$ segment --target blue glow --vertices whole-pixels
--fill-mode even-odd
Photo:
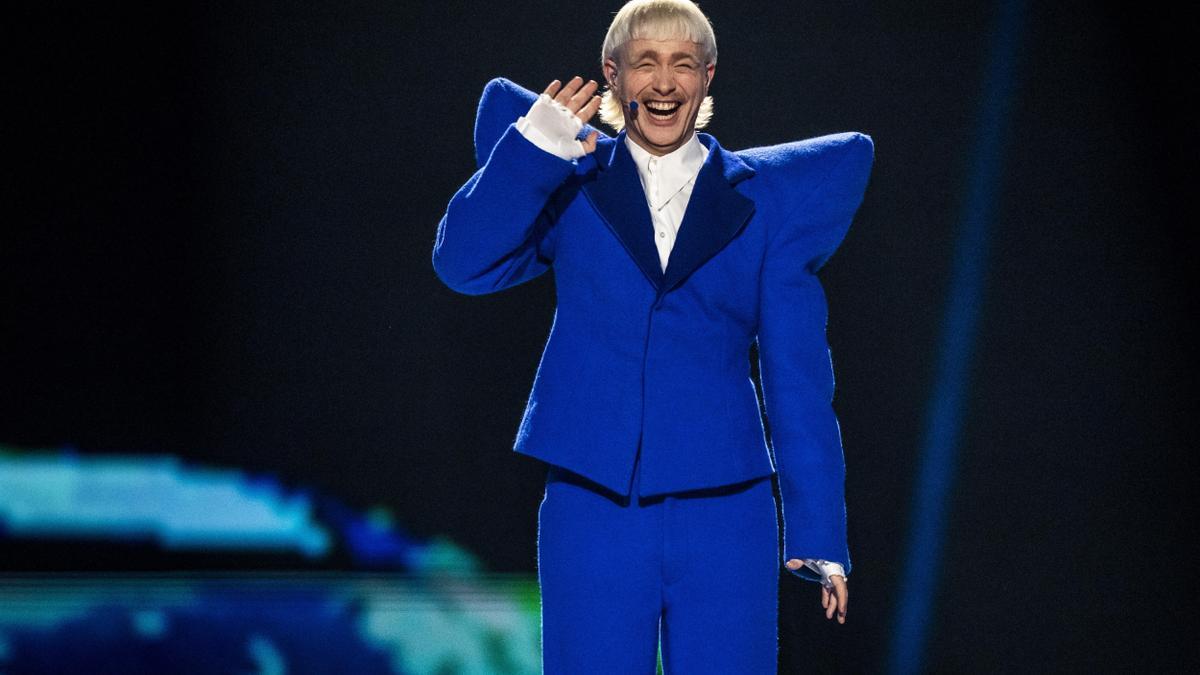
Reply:
[[[489,575],[434,577],[400,574],[157,574],[0,576],[0,673],[79,672],[83,664],[104,664],[105,672],[136,673],[180,672],[180,662],[194,673],[295,672],[375,674],[458,673],[537,673],[540,669],[540,601],[536,575]]]
[[[998,188],[1002,177],[1003,153],[1007,135],[1025,13],[1023,1],[999,2],[998,16],[990,47],[982,94],[982,105],[959,234],[952,263],[952,275],[939,344],[937,368],[921,448],[904,565],[889,654],[889,673],[910,673],[922,670],[930,617],[937,587],[948,500],[956,473],[956,460],[982,299],[989,239],[995,215]]]
[[[0,453],[0,528],[9,538],[40,537],[143,540],[154,541],[167,550],[257,549],[291,551],[313,559],[327,555],[332,547],[330,535],[314,518],[312,505],[306,496],[285,494],[273,481],[248,481],[240,471],[184,467],[175,457],[109,456],[81,456],[74,452]]]
[[[330,559],[338,546],[358,569],[403,570],[416,574],[464,576],[480,575],[485,567],[479,559],[443,535],[421,540],[408,533],[383,506],[363,513],[344,505],[338,498],[306,490],[285,490],[273,477],[252,475],[237,469],[219,469],[190,466],[171,456],[89,456],[69,447],[45,451],[23,451],[0,445],[0,539],[51,539],[89,541],[151,541],[164,550],[295,553],[311,560]]]
[[[175,672],[184,658],[194,672],[244,672],[250,664],[260,673],[309,672],[398,673],[458,672],[467,673],[537,672],[540,664],[540,598],[536,576],[488,575],[481,561],[443,535],[421,540],[407,533],[383,506],[360,513],[331,496],[308,490],[285,490],[276,479],[239,470],[197,467],[170,456],[95,456],[74,449],[24,450],[0,445],[0,540],[9,545],[47,537],[75,542],[82,548],[114,540],[152,541],[164,549],[297,553],[311,559],[336,560],[336,552],[370,573],[304,573],[0,574],[0,672],[76,672],[80,663],[103,663],[112,673]]]

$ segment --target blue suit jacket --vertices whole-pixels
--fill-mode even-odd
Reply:
[[[601,133],[595,152],[570,162],[535,147],[512,124],[530,108],[537,94],[498,77],[486,85],[476,113],[475,142],[478,169],[451,199],[438,229],[431,259],[439,279],[457,292],[476,295],[504,290],[554,269],[558,305],[513,449],[576,472],[618,493],[629,494],[635,458],[641,445],[640,494],[647,495],[726,485],[778,472],[784,515],[784,559],[824,558],[851,568],[847,542],[843,451],[832,402],[834,379],[826,337],[826,301],[816,273],[840,244],[860,203],[873,160],[872,140],[862,133],[844,133],[734,152],[723,149],[711,134],[698,133],[710,151],[698,175],[665,274],[661,271],[647,202],[623,132],[613,138]],[[748,357],[751,342],[756,339],[774,457],[767,445]],[[803,567],[795,574],[814,581],[819,577]]]

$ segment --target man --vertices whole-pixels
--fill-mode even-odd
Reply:
[[[616,14],[601,51],[608,92],[596,97],[597,82],[553,81],[539,96],[500,77],[489,83],[479,104],[474,138],[480,168],[451,199],[434,242],[433,266],[444,283],[463,294],[484,294],[510,288],[554,268],[558,308],[513,448],[550,464],[538,522],[544,672],[653,672],[660,633],[667,672],[774,672],[777,655],[778,526],[769,476],[778,473],[784,518],[784,566],[800,577],[821,582],[825,616],[845,622],[850,562],[846,538],[843,454],[832,400],[833,376],[825,333],[826,303],[816,272],[839,245],[862,198],[873,157],[872,140],[861,133],[843,133],[736,153],[723,149],[712,135],[696,132],[711,116],[717,45],[707,18],[688,0],[632,0]],[[756,339],[773,455],[767,446],[747,356]],[[611,138],[584,124],[597,113],[620,133]]]

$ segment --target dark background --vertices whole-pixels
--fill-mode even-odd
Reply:
[[[435,230],[448,199],[474,170],[471,134],[477,98],[488,79],[503,75],[535,91],[576,74],[599,79],[599,45],[618,5],[352,2],[119,9],[26,7],[9,11],[5,184],[8,208],[0,246],[0,443],[39,448],[69,444],[86,453],[168,453],[207,464],[240,467],[333,494],[358,510],[384,504],[417,536],[445,533],[483,558],[489,570],[534,573],[543,466],[510,450],[553,313],[553,275],[493,296],[459,296],[440,284],[429,263]],[[1034,3],[1026,14],[962,438],[928,650],[931,670],[1184,668],[1198,653],[1184,627],[1195,614],[1191,556],[1195,540],[1185,445],[1195,404],[1187,319],[1196,309],[1183,274],[1195,250],[1190,203],[1197,132],[1183,101],[1195,77],[1194,24],[1081,2]],[[823,620],[816,585],[784,576],[781,637],[784,662],[860,670],[881,668],[896,602],[913,482],[950,278],[950,254],[961,220],[995,8],[988,3],[811,3],[798,7],[705,1],[720,47],[711,133],[731,150],[854,129],[873,136],[877,158],[866,197],[844,246],[824,270],[846,458],[854,593],[846,626]],[[0,541],[0,569],[90,568],[106,559]]]

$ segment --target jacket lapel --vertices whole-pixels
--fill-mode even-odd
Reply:
[[[595,151],[600,173],[597,179],[584,185],[582,189],[595,209],[602,217],[656,290],[661,287],[663,276],[656,246],[653,240],[653,226],[643,187],[631,154],[625,144],[626,131],[621,131],[616,137]]]
[[[727,244],[738,232],[754,211],[754,202],[734,189],[733,185],[741,180],[754,174],[753,170],[734,153],[724,150],[710,134],[698,133],[699,139],[709,148],[709,153],[696,179],[676,240],[669,258],[661,293],[670,291]]]
[[[581,188],[591,203],[659,294],[671,290],[716,253],[736,234],[754,211],[754,202],[733,189],[733,184],[754,174],[753,170],[734,153],[724,150],[710,134],[698,133],[700,141],[708,147],[709,153],[698,175],[664,274],[654,240],[651,216],[633,158],[625,145],[626,132],[622,131],[613,140],[602,139],[594,154],[599,170],[597,179],[587,183]]]

